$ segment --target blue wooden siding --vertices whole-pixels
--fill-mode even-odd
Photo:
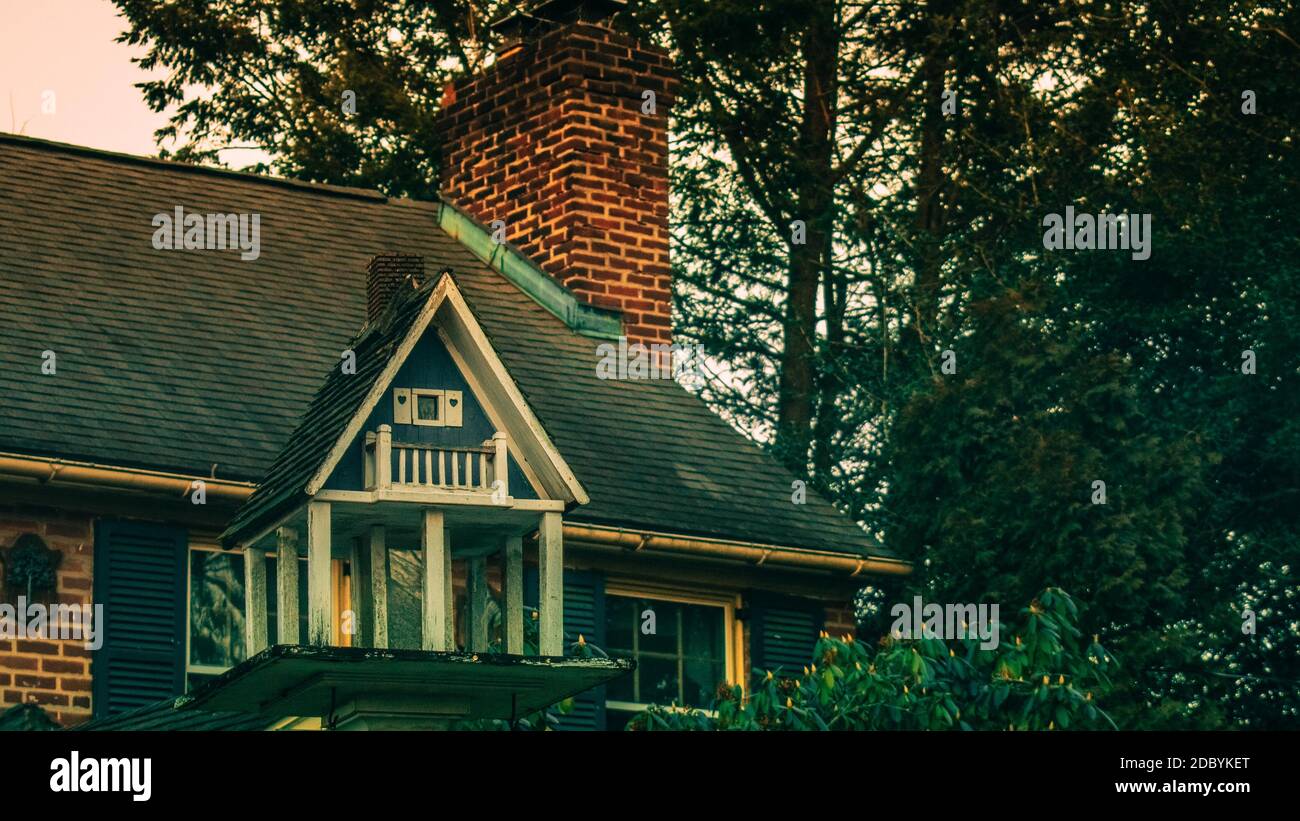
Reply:
[[[496,432],[477,397],[472,391],[434,328],[430,327],[418,342],[366,422],[357,438],[351,443],[324,486],[330,489],[363,490],[362,445],[366,431],[376,431],[381,424],[391,425],[393,441],[457,447],[479,446]],[[460,391],[462,395],[462,425],[458,427],[442,427],[395,424],[393,420],[393,391],[397,388],[413,388]],[[515,498],[535,499],[539,498],[512,455],[509,460],[509,494]]]
[[[582,571],[565,568],[564,575],[563,647],[565,655],[574,655],[572,650],[580,635],[588,642],[604,651],[606,641],[605,578],[603,573],[596,571]],[[559,730],[604,730],[606,720],[606,689],[603,685],[575,695],[572,712],[557,716]],[[537,565],[525,565],[523,597],[526,607],[537,608],[539,599],[539,582]]]

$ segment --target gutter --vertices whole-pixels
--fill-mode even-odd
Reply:
[[[525,255],[508,243],[495,241],[490,231],[464,212],[444,200],[438,205],[438,224],[443,231],[519,288],[528,296],[562,321],[576,333],[597,339],[618,340],[623,333],[621,316],[615,312],[589,305],[578,299],[571,291],[544,272]]]
[[[19,477],[33,479],[42,484],[75,485],[90,485],[113,489],[171,495],[181,498],[188,497],[193,481],[203,480],[207,496],[241,502],[253,493],[254,483],[137,469],[55,458],[5,453],[0,453],[0,478]]]
[[[710,538],[688,538],[650,532],[595,525],[567,523],[563,525],[564,538],[624,548],[634,552],[646,549],[742,561],[758,566],[765,565],[827,571],[856,577],[862,574],[907,575],[913,570],[911,564],[902,560],[880,557],[847,555],[833,552]]]
[[[856,556],[833,552],[710,538],[691,538],[647,531],[566,522],[562,525],[564,538],[634,551],[649,550],[746,562],[755,565],[826,571],[856,577],[864,574],[907,575],[913,570],[909,562],[884,557]],[[208,496],[238,502],[246,500],[257,486],[253,483],[130,468],[56,458],[0,453],[0,479],[14,477],[33,479],[41,484],[84,485],[173,496],[183,498],[189,495],[192,481],[203,480]]]

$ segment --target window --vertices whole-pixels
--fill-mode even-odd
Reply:
[[[451,390],[416,388],[393,388],[393,411],[394,424],[407,424],[432,427],[461,427],[463,423],[463,393],[459,390]]]
[[[186,666],[186,689],[191,689],[244,660],[247,656],[245,644],[245,572],[242,552],[192,545],[189,551]],[[273,555],[267,556],[268,643],[273,643],[278,631],[276,561]],[[299,600],[303,605],[307,602],[306,580],[306,561],[303,557],[299,570]],[[306,635],[307,616],[305,607],[300,605],[299,620],[300,637]]]
[[[739,680],[735,674],[734,601],[654,597],[606,589],[606,642],[611,655],[635,658],[638,666],[632,674],[618,679],[606,687],[607,728],[621,730],[635,713],[652,704],[704,707],[710,704],[720,683]]]
[[[414,398],[414,414],[413,423],[417,425],[436,426],[443,426],[445,417],[443,410],[445,395],[443,391],[437,390],[425,390],[417,389],[412,391]]]

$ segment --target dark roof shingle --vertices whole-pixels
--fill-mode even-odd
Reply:
[[[116,155],[0,134],[0,441],[0,450],[251,481],[261,481],[365,317],[365,263],[378,252],[420,253],[430,272],[449,267],[502,361],[592,500],[568,514],[574,521],[769,544],[887,556],[856,524],[810,492],[806,505],[791,504],[791,475],[679,385],[669,380],[600,380],[596,375],[598,340],[580,336],[437,227],[437,204],[387,199],[381,195]],[[261,227],[261,257],[243,262],[238,251],[154,250],[152,217],[179,207],[198,213],[258,213]],[[41,374],[44,350],[57,354],[57,376]]]

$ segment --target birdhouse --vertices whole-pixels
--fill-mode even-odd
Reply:
[[[372,264],[370,319],[349,350],[352,366],[334,368],[269,473],[221,538],[244,549],[248,601],[247,638],[250,658],[193,694],[190,708],[257,711],[272,716],[321,716],[327,727],[442,727],[457,719],[518,717],[627,672],[631,662],[563,657],[563,515],[568,506],[585,503],[588,497],[493,350],[449,273],[421,282],[417,257],[378,257]],[[392,640],[390,610],[397,556],[418,575],[418,647],[397,647]],[[527,640],[523,587],[526,561],[535,554],[537,587],[536,640]],[[453,594],[453,562],[463,562],[467,605],[458,615]],[[267,586],[268,561],[276,567],[275,636],[270,635],[271,596]],[[346,600],[331,579],[341,565],[347,570]],[[489,573],[500,580],[500,605],[489,594]],[[300,601],[299,571],[306,574],[306,601]],[[306,635],[300,635],[300,613],[306,612]],[[500,629],[491,635],[494,612]]]

